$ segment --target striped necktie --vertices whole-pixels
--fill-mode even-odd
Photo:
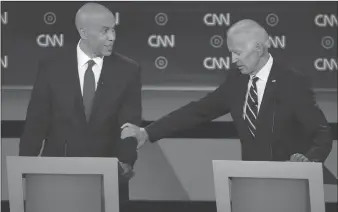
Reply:
[[[250,88],[249,91],[246,103],[245,117],[244,119],[246,120],[248,127],[248,129],[253,138],[255,138],[256,128],[256,121],[258,114],[258,99],[257,88],[256,83],[259,78],[255,76],[252,79],[252,83]]]

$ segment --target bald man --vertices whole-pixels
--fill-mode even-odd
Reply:
[[[127,122],[139,125],[141,121],[141,89],[140,66],[134,61],[113,51],[114,42],[116,38],[115,25],[115,17],[109,9],[97,3],[86,3],[76,12],[75,24],[81,38],[77,44],[65,49],[60,55],[40,62],[38,72],[27,111],[26,121],[24,131],[20,141],[19,156],[28,156],[73,157],[119,157],[121,168],[120,201],[128,200],[129,196],[128,189],[128,181],[133,175],[132,167],[136,160],[137,156],[136,148],[137,142],[135,138],[129,138],[121,142],[120,135],[122,125]]]
[[[269,37],[265,29],[253,20],[241,20],[233,25],[227,32],[227,46],[232,55],[232,62],[236,64],[237,69],[229,71],[226,80],[217,89],[198,101],[192,102],[165,116],[144,128],[140,128],[130,123],[123,124],[122,138],[135,137],[139,140],[139,148],[147,141],[154,142],[178,132],[212,120],[231,112],[242,146],[242,159],[249,161],[284,161],[307,162],[311,161],[318,162],[324,162],[332,149],[332,141],[330,129],[326,119],[315,101],[314,95],[305,77],[298,72],[287,67],[275,60],[268,50],[270,46]]]

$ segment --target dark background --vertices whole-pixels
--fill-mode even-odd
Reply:
[[[117,27],[117,39],[115,43],[115,50],[135,60],[141,64],[143,69],[143,84],[160,86],[164,85],[179,86],[215,86],[224,80],[227,70],[208,70],[203,67],[203,59],[208,56],[217,57],[225,57],[230,56],[225,42],[221,48],[213,48],[210,44],[210,38],[215,34],[224,36],[228,26],[206,26],[203,21],[203,16],[207,13],[230,13],[230,25],[243,18],[250,18],[259,22],[268,32],[272,36],[286,36],[286,48],[271,49],[271,54],[277,59],[284,61],[289,65],[311,76],[315,88],[324,88],[337,89],[337,70],[331,71],[317,71],[313,65],[316,58],[337,58],[337,25],[333,26],[321,27],[316,26],[314,20],[317,14],[337,15],[337,2],[100,2],[114,12],[118,12],[120,17],[120,23]],[[39,34],[64,34],[64,44],[76,47],[79,37],[75,28],[74,19],[77,10],[82,6],[84,2],[1,2],[2,6],[1,13],[8,12],[8,24],[2,24],[2,59],[6,54],[8,58],[8,67],[2,69],[2,85],[32,85],[35,79],[37,64],[39,59],[59,52],[63,48],[53,47],[42,48],[37,45],[36,39]],[[148,46],[148,38],[150,34],[165,35],[175,34],[176,44],[174,48],[152,48]],[[165,56],[168,60],[168,65],[166,69],[162,70],[155,68],[154,61],[159,56]],[[328,50],[321,47],[321,39],[325,36],[331,36],[335,41],[334,47]],[[168,14],[168,23],[164,26],[158,26],[155,21],[155,15],[160,12]],[[266,23],[266,16],[271,13],[278,15],[279,19],[278,25],[273,28]],[[56,22],[52,25],[45,24],[43,17],[46,12],[53,12],[56,16]]]

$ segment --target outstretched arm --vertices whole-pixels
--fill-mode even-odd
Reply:
[[[128,123],[123,126],[122,137],[124,138],[130,136],[136,137],[139,142],[139,147],[143,145],[147,139],[151,142],[154,142],[168,136],[172,135],[177,132],[193,127],[204,122],[210,121],[216,118],[229,112],[233,101],[232,83],[234,82],[233,76],[229,73],[226,81],[214,91],[210,93],[206,96],[198,101],[194,101],[172,112],[146,127],[145,129],[139,127]]]

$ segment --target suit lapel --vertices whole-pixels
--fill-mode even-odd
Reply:
[[[113,101],[120,93],[123,86],[122,84],[124,83],[120,76],[117,75],[118,71],[117,69],[119,68],[117,58],[116,58],[113,53],[109,58],[105,58],[102,68],[100,77],[94,99],[91,115],[89,121],[89,126],[92,125],[95,120],[98,116],[99,112],[104,109],[103,107],[111,101]]]
[[[235,110],[236,108],[236,114],[241,117],[242,117],[243,114],[243,108],[245,101],[245,97],[246,95],[249,78],[249,76],[247,75],[241,74],[239,79],[238,92],[238,96],[236,101],[236,105]],[[240,118],[242,119],[244,118]]]
[[[256,129],[257,127],[256,135],[256,139],[257,137],[257,136],[262,129],[262,127],[261,127],[264,121],[264,117],[268,116],[267,115],[268,109],[272,104],[270,103],[273,102],[274,99],[276,95],[275,96],[275,92],[277,85],[277,75],[278,71],[274,61],[271,69],[266,85],[265,89],[260,108],[256,122]]]
[[[248,141],[246,140],[250,139],[250,135],[248,129],[247,130],[247,125],[243,118],[243,107],[245,102],[245,98],[247,90],[249,80],[249,76],[247,75],[241,74],[239,78],[239,82],[237,90],[238,90],[237,96],[234,108],[234,119],[238,120],[239,129],[238,130],[240,135],[242,135],[244,139],[242,140],[244,141]]]
[[[101,72],[97,86],[97,87],[94,98],[93,103],[91,114],[89,119],[89,123],[91,123],[93,119],[94,118],[101,101],[103,100],[103,94],[105,91],[107,87],[110,82],[107,81],[111,78],[111,71],[113,70],[109,70],[107,69],[113,68],[109,62],[109,60],[107,59],[105,60],[104,60]]]
[[[76,111],[80,116],[80,118],[82,123],[86,123],[86,119],[84,109],[82,94],[80,84],[78,70],[77,60],[77,56],[76,49],[69,59],[68,63],[65,63],[70,67],[67,71],[65,76],[66,80],[68,77],[68,83],[66,83],[66,89],[67,93],[65,94],[69,97],[70,107],[70,117],[73,116],[72,112]]]

